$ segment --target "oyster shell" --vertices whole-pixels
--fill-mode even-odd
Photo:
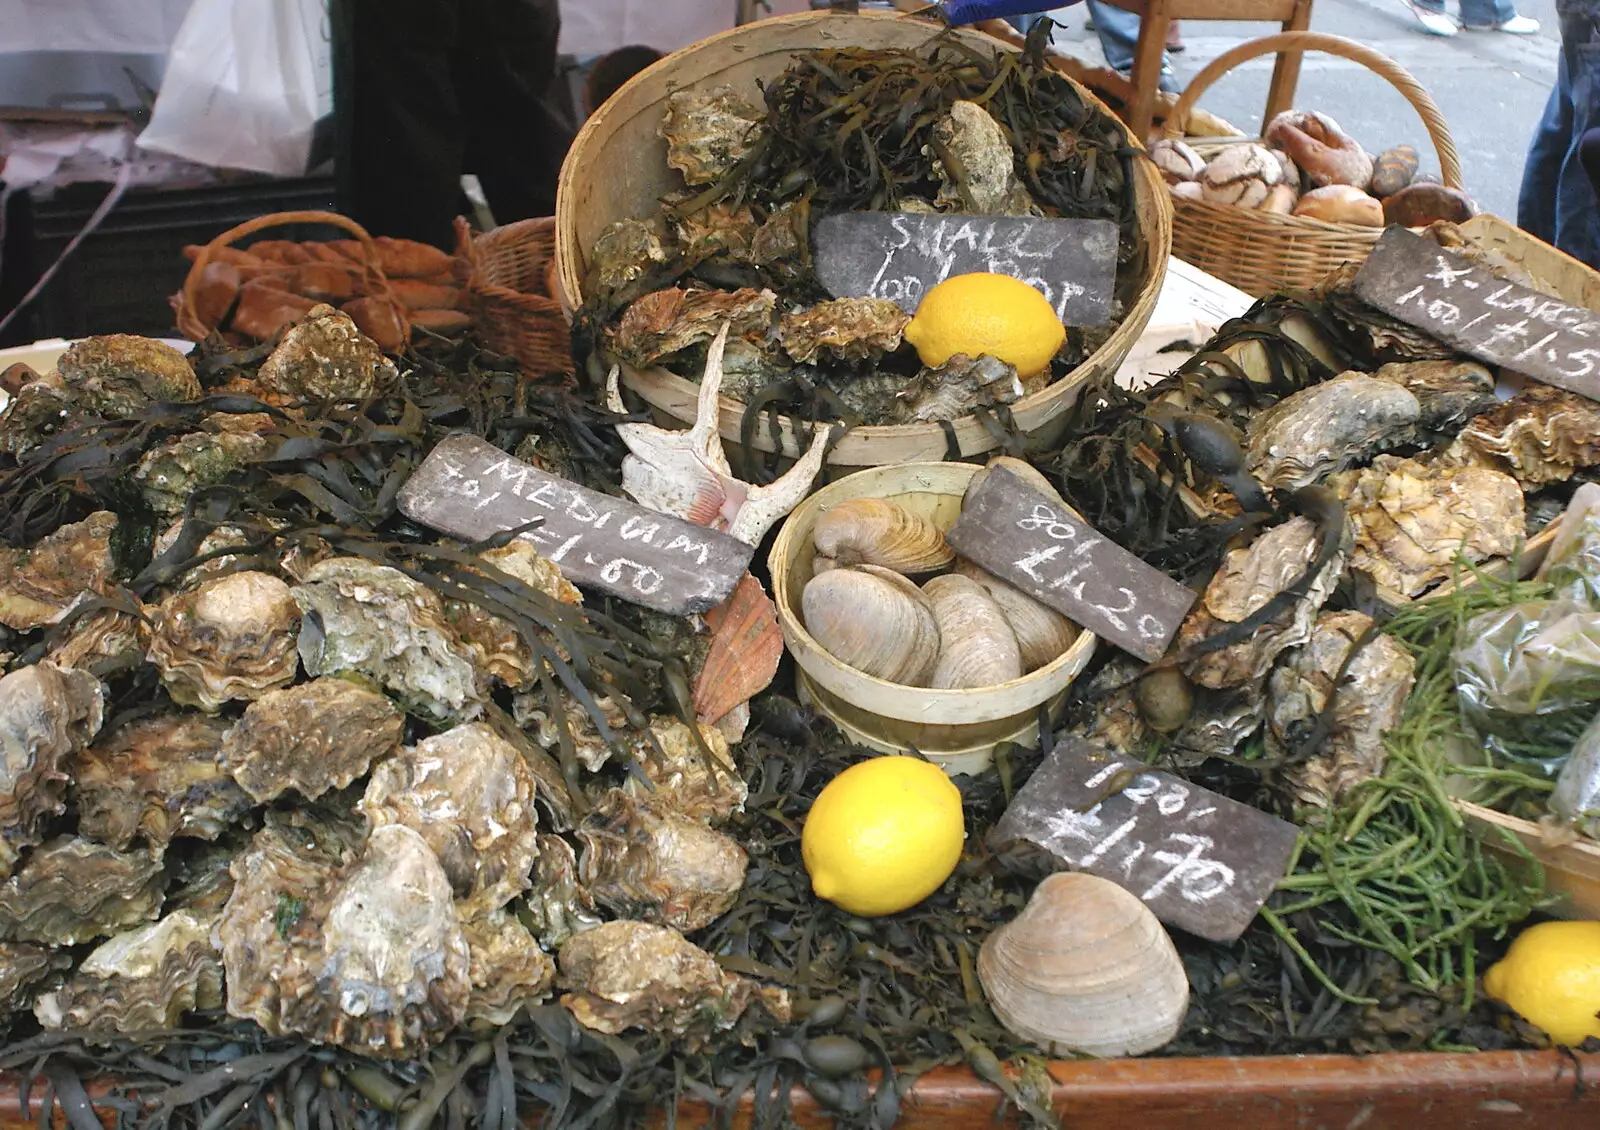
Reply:
[[[1277,756],[1295,752],[1300,744],[1316,738],[1315,727],[1332,697],[1333,711],[1326,736],[1313,747],[1308,760],[1295,759],[1287,777],[1302,803],[1331,809],[1353,785],[1381,774],[1386,757],[1383,735],[1398,725],[1412,684],[1415,660],[1404,647],[1387,634],[1374,634],[1346,664],[1350,649],[1373,627],[1372,619],[1359,611],[1324,613],[1317,621],[1307,645],[1286,654],[1269,677],[1266,738],[1267,750]]]
[[[247,707],[242,717],[221,740],[218,761],[242,789],[259,803],[268,803],[291,789],[312,801],[332,789],[343,789],[368,772],[371,764],[399,748],[405,719],[387,698],[353,679],[334,676],[268,692]]]
[[[169,401],[196,401],[204,394],[188,358],[167,343],[134,335],[116,334],[86,338],[69,347],[56,363],[56,371],[77,400],[95,414],[115,419],[135,416],[151,403]]]
[[[394,569],[351,556],[322,560],[307,571],[301,584],[292,589],[293,598],[307,618],[300,635],[300,654],[308,673],[315,676],[354,672],[376,681],[406,706],[439,720],[471,720],[483,709],[484,692],[472,653],[449,623],[441,599],[431,590]]]
[[[982,215],[1026,216],[1042,214],[1016,175],[1016,157],[1004,131],[983,105],[961,100],[953,102],[948,113],[934,125],[931,145],[923,148],[942,184],[934,201],[941,210]]]
[[[638,800],[619,789],[611,789],[577,827],[576,834],[582,845],[579,876],[594,900],[621,916],[659,923],[688,933],[710,924],[733,905],[742,889],[748,860],[745,851],[733,840],[655,802]]]
[[[674,929],[632,921],[615,921],[574,936],[563,945],[558,956],[559,983],[566,991],[560,1001],[583,1026],[611,1035],[634,1028],[681,1037],[691,1050],[703,1047],[715,1032],[730,1029],[753,1003],[760,1003],[777,1021],[789,1020],[788,993],[724,972],[712,956],[687,941]]]
[[[691,728],[675,717],[656,716],[650,720],[649,731],[655,746],[642,737],[633,739],[635,759],[655,788],[652,792],[633,776],[626,779],[622,788],[633,798],[714,826],[727,820],[744,805],[749,788],[736,769],[725,737],[709,724],[698,727],[710,756],[696,744]]]
[[[179,574],[164,578],[163,583],[182,588],[190,588],[202,581],[238,568],[239,555],[218,553],[222,550],[237,547],[242,551],[253,542],[260,543],[266,536],[258,532],[252,533],[237,525],[221,525],[213,528],[202,537],[190,556],[219,554]],[[181,516],[155,537],[152,554],[158,558],[173,547],[181,534],[185,521]]]
[[[557,708],[565,717],[573,741],[576,760],[590,772],[598,772],[610,759],[612,751],[585,709],[564,688],[558,691],[560,702]],[[558,721],[548,708],[544,695],[537,691],[517,698],[514,719],[542,750],[553,752],[559,750],[561,742]],[[626,732],[629,726],[627,714],[615,700],[608,696],[600,696],[595,701],[613,734],[619,736]]]
[[[758,228],[757,221],[749,205],[722,200],[685,216],[668,218],[681,251],[692,263],[719,256],[746,261],[750,260],[752,243]]]
[[[0,548],[0,624],[19,631],[29,631],[60,622],[77,603],[85,597],[104,593],[114,570],[109,540],[119,524],[116,514],[99,510],[80,522],[64,525],[35,544],[31,549]]]
[[[776,296],[771,290],[747,288],[731,292],[701,289],[666,288],[643,296],[629,305],[611,335],[611,347],[627,363],[639,367],[715,338],[726,323],[731,337],[763,336],[769,328],[776,308]]]
[[[188,911],[177,911],[154,923],[115,936],[92,951],[64,988],[41,998],[35,1006],[35,1015],[46,1030],[81,1030],[94,1039],[143,1036],[176,1028],[185,1012],[216,1010],[222,1006],[222,968],[211,938],[215,917],[200,917]]]
[[[477,667],[513,689],[527,688],[537,680],[539,672],[533,653],[515,625],[474,603],[448,600],[444,604],[447,617],[465,645],[472,651]],[[506,546],[478,555],[483,562],[562,604],[579,605],[583,599],[579,590],[564,578],[558,565],[541,556],[533,545],[525,539],[515,539]],[[555,639],[545,633],[545,645],[565,658],[565,653]]]
[[[669,237],[660,213],[646,220],[625,219],[610,224],[597,238],[590,257],[590,272],[597,291],[604,293],[613,292],[641,277],[648,271],[667,262]]]
[[[103,691],[99,680],[83,672],[62,668],[47,661],[15,670],[0,678],[0,878],[10,876],[22,849],[41,842],[43,821],[63,812],[71,754],[86,747],[103,721]]]
[[[1504,404],[1469,421],[1443,456],[1453,462],[1485,466],[1514,476],[1519,482],[1531,488],[1569,479],[1577,469],[1600,464],[1600,404],[1587,398],[1546,385],[1533,384]]]
[[[1511,554],[1525,531],[1522,493],[1513,477],[1479,466],[1453,466],[1443,461],[1425,464],[1392,456],[1380,456],[1370,468],[1336,474],[1327,483],[1343,499],[1356,532],[1350,566],[1370,576],[1379,585],[1410,597],[1453,574],[1458,553],[1474,563]]]
[[[1246,441],[1249,469],[1254,476],[1270,487],[1290,490],[1313,483],[1325,475],[1361,461],[1375,453],[1411,440],[1422,410],[1416,396],[1402,386],[1359,373],[1348,373],[1294,393],[1253,417],[1247,428]]]
[[[33,850],[21,866],[0,888],[0,939],[58,946],[74,945],[108,935],[156,918],[161,907],[166,879],[159,860],[144,853],[123,854],[106,846],[63,835]]]
[[[24,944],[0,943],[0,1021],[31,1008],[35,994],[60,981],[60,974],[71,968],[72,959],[67,955],[45,947]]]
[[[1022,397],[1024,389],[1014,366],[986,354],[974,359],[958,352],[937,369],[925,369],[899,392],[889,418],[890,423],[899,424],[956,419],[978,407],[1013,403]]]
[[[409,1057],[437,1042],[464,1018],[470,991],[470,958],[444,870],[420,836],[402,824],[374,828],[359,858],[350,863],[278,828],[265,829],[233,869],[236,886],[216,929],[223,953],[229,1015],[255,1021],[270,1035],[295,1034],[376,1057]]]
[[[669,96],[658,134],[667,142],[667,164],[679,171],[688,185],[709,185],[719,181],[752,152],[762,140],[765,130],[763,113],[729,86],[721,86],[710,89],[676,91]]]
[[[78,427],[87,422],[89,413],[74,398],[59,375],[53,371],[22,386],[0,415],[0,450],[15,457],[20,457],[58,433]]]
[[[554,960],[540,949],[529,932],[514,915],[502,910],[497,910],[463,925],[463,934],[469,950],[469,978],[471,987],[465,1010],[464,1021],[498,1027],[509,1023],[521,1008],[539,1003],[551,995],[556,969]]]
[[[260,367],[257,378],[264,387],[285,397],[315,401],[364,400],[384,392],[398,380],[398,371],[376,342],[362,333],[348,314],[327,305],[318,305],[283,333],[283,337]]]
[[[1494,376],[1486,366],[1472,361],[1450,360],[1394,362],[1381,366],[1372,376],[1404,386],[1417,397],[1420,408],[1418,427],[1429,432],[1453,434],[1468,420],[1496,405]]]
[[[115,608],[104,608],[75,622],[62,637],[49,646],[46,659],[62,667],[78,669],[100,678],[105,678],[137,667],[144,662],[144,623],[132,613]],[[115,594],[126,597],[128,607],[137,607],[136,601],[122,589]]]
[[[579,881],[577,857],[571,845],[561,836],[546,833],[537,836],[538,855],[525,906],[528,925],[542,947],[557,950],[573,935],[598,926],[601,921],[593,899]]]
[[[502,907],[526,889],[537,852],[534,802],[535,782],[520,753],[486,724],[474,722],[425,739],[375,767],[359,808],[375,829],[398,823],[419,833],[438,859],[457,898],[461,918],[470,919]]]
[[[160,671],[162,681],[175,702],[216,713],[225,702],[238,699],[250,700],[293,681],[297,671],[296,638],[301,616],[287,584],[273,575],[246,570],[221,576],[163,601],[150,615],[148,658]]]
[[[1298,579],[1317,556],[1320,538],[1317,528],[1308,518],[1297,516],[1261,534],[1250,546],[1229,551],[1200,601],[1179,630],[1179,648],[1184,650],[1248,618]],[[1337,551],[1312,580],[1304,597],[1243,641],[1199,657],[1182,666],[1185,674],[1197,685],[1214,689],[1239,687],[1265,676],[1280,653],[1307,641],[1317,611],[1332,592],[1344,567],[1346,553]]]
[[[875,359],[898,348],[911,317],[890,300],[874,298],[841,298],[822,302],[803,311],[783,315],[779,321],[778,336],[782,349],[795,361],[805,364],[816,363],[823,353],[844,362],[857,362]]]
[[[174,437],[149,448],[131,474],[151,508],[161,515],[174,516],[182,513],[189,498],[196,491],[222,482],[250,461],[268,455],[274,442],[264,434],[231,432],[215,433],[200,431]]]
[[[180,858],[167,861],[172,884],[166,905],[169,910],[187,910],[200,917],[213,918],[219,916],[233,890],[234,884],[230,869],[231,865],[249,847],[250,835],[237,827],[229,836],[214,843],[200,844],[197,849],[184,852]]]
[[[104,734],[89,750],[76,756],[73,767],[80,818],[79,831],[82,836],[124,851],[141,835],[157,857],[174,837],[184,836],[213,840],[254,805],[216,761],[227,723],[204,715],[172,713],[130,722]]]

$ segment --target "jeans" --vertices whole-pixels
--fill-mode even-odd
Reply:
[[[1460,0],[1460,17],[1463,24],[1475,27],[1485,27],[1496,26],[1513,18],[1518,14],[1513,0]],[[1441,13],[1445,11],[1445,0],[1414,0],[1418,7]]]
[[[1134,63],[1135,49],[1141,26],[1139,14],[1093,0],[1086,0],[1109,68],[1126,74],[1131,72]],[[1175,92],[1170,60],[1164,51],[1162,58],[1161,90]]]
[[[1580,160],[1579,147],[1584,131],[1600,126],[1600,0],[1561,0],[1556,6],[1562,34],[1557,83],[1527,154],[1518,204],[1518,226],[1592,267],[1600,268],[1600,203]]]

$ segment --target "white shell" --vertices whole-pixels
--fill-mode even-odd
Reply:
[[[904,685],[923,686],[931,676],[939,653],[939,633],[931,605],[918,587],[899,574],[870,564],[829,570],[809,580],[801,595],[801,612],[807,630],[834,658],[871,676]]]
[[[923,590],[932,607],[940,638],[940,652],[930,685],[936,689],[973,689],[998,685],[1020,678],[1023,668],[1018,640],[999,604],[978,581],[960,574],[945,574],[927,581]]]
[[[1055,1054],[1080,1053],[1103,1057],[1137,1055],[1159,1048],[1175,1037],[1187,1012],[1189,987],[1182,962],[1161,924],[1137,897],[1116,884],[1085,873],[1059,873],[1044,879],[1016,920],[995,930],[982,946],[976,967],[994,1014],[1009,1031]]]
[[[1206,200],[1215,203],[1230,204],[1251,208],[1259,206],[1271,188],[1283,179],[1283,167],[1271,150],[1256,144],[1229,146],[1206,166],[1200,177]]]

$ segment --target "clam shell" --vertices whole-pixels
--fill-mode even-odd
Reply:
[[[1017,919],[995,931],[982,945],[976,966],[994,1014],[1009,1031],[1056,1054],[1081,1053],[1104,1057],[1142,1054],[1165,1045],[1177,1034],[1187,1010],[1189,986],[1180,957],[1155,915],[1134,895],[1112,882],[1084,873],[1059,873],[1043,880]]]
[[[817,572],[838,565],[875,565],[905,574],[931,573],[947,567],[955,557],[942,532],[928,520],[889,499],[857,498],[843,501],[817,517],[812,536],[818,557]]]
[[[813,578],[801,593],[801,615],[809,633],[837,660],[874,677],[910,686],[926,686],[939,655],[939,632],[930,603],[919,589],[899,574],[876,566],[865,565],[831,570]]]
[[[931,604],[940,637],[940,652],[930,684],[936,689],[969,689],[992,686],[1020,678],[1023,669],[1019,644],[1002,610],[981,584],[969,577],[951,573],[931,579],[923,588]]]
[[[1020,649],[1023,671],[1027,673],[1046,666],[1065,653],[1076,640],[1080,629],[1064,616],[968,560],[958,558],[955,568],[957,574],[968,577],[980,584],[999,607],[1011,628]]]

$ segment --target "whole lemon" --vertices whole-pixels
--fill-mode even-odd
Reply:
[[[930,367],[941,366],[958,353],[974,358],[986,353],[1014,366],[1022,379],[1044,371],[1065,340],[1066,330],[1047,299],[1037,289],[1011,276],[988,273],[972,273],[950,277],[927,291],[904,333],[904,339],[915,347],[923,364]]]
[[[909,756],[881,756],[856,764],[838,774],[820,793],[807,816],[802,835],[802,854],[816,894],[850,913],[868,917],[891,914],[915,905],[937,889],[954,869],[962,854],[964,830],[960,793],[940,767]]]
[[[1600,1036],[1600,921],[1550,921],[1530,927],[1518,936],[1503,959],[1490,968],[1483,978],[1488,995],[1507,1004],[1526,1020],[1544,1030],[1556,1043],[1578,1045],[1588,1036]]]

